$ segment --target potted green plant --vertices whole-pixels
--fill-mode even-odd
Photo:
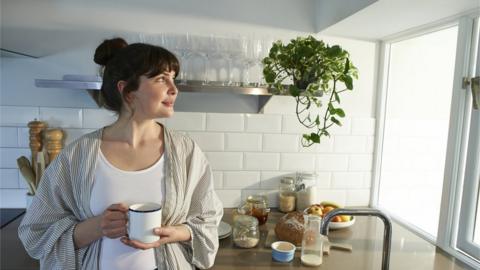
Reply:
[[[276,94],[287,94],[293,96],[296,100],[296,114],[300,124],[313,131],[308,134],[303,134],[302,144],[305,148],[321,141],[322,136],[330,136],[328,129],[334,125],[341,125],[340,118],[345,117],[345,112],[340,106],[340,93],[353,89],[353,79],[358,77],[357,69],[350,60],[348,52],[337,45],[331,46],[311,36],[291,39],[287,45],[279,41],[274,42],[267,57],[262,60],[264,65],[263,74],[268,85],[273,88]]]

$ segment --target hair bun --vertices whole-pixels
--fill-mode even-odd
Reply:
[[[112,38],[114,39],[105,40],[96,48],[94,56],[94,62],[100,65],[105,66],[113,57],[119,50],[123,48],[128,46],[128,43],[122,38]]]

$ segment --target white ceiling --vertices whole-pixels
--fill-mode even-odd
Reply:
[[[251,33],[257,31],[275,34],[275,32],[316,33],[369,40],[378,40],[395,33],[480,7],[480,0],[308,0],[176,0],[84,0],[80,1],[68,0],[1,0],[0,5],[1,17],[1,48],[29,55],[40,56],[54,54],[89,40],[97,44],[98,40],[112,34],[137,33],[184,32],[203,34],[215,32],[232,33]]]
[[[462,13],[472,11],[480,12],[480,0],[384,0],[380,0],[327,28],[320,33],[330,35],[343,36],[357,39],[372,40],[380,40],[384,38],[406,30],[441,20]]]

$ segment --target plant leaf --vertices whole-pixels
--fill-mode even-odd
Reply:
[[[342,126],[339,120],[337,119],[333,116],[329,118],[331,119],[330,120],[334,123],[339,126]]]
[[[345,76],[344,77],[344,82],[347,88],[347,89],[352,90],[353,88],[353,80],[351,76],[347,75]]]
[[[328,109],[331,115],[335,115],[336,114],[336,110],[331,103],[328,103]]]
[[[297,97],[299,96],[301,92],[299,88],[294,85],[290,85],[289,88],[290,95],[294,96],[292,97]]]
[[[311,138],[309,139],[315,143],[320,143],[320,137],[319,135],[315,133],[311,133],[309,137]]]
[[[344,72],[342,73],[347,74],[348,74],[348,72],[350,68],[350,62],[348,58],[346,60]]]
[[[334,92],[334,97],[336,102],[340,103],[340,99],[338,93],[336,92]]]
[[[344,109],[339,108],[335,109],[336,114],[335,112],[335,114],[343,118],[344,116],[345,118],[345,112],[342,110]]]

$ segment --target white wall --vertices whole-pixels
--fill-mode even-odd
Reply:
[[[293,114],[294,108],[290,97],[273,97],[265,109],[265,114],[222,113],[196,112],[177,112],[173,118],[166,121],[167,127],[185,132],[197,141],[207,154],[215,173],[215,186],[226,207],[238,206],[240,200],[248,194],[263,192],[270,194],[271,205],[276,205],[275,191],[280,176],[298,171],[316,171],[320,174],[317,184],[321,200],[330,200],[349,205],[367,205],[369,201],[375,120],[374,116],[376,47],[375,43],[328,37],[322,37],[329,43],[337,43],[351,52],[353,62],[359,69],[360,78],[354,85],[354,92],[343,95],[342,103],[347,115],[344,126],[332,132],[333,136],[320,145],[306,149],[301,148],[299,138],[303,131]],[[63,127],[68,135],[67,143],[79,136],[114,121],[107,111],[97,108],[84,91],[64,89],[43,89],[33,87],[34,78],[58,79],[65,73],[90,74],[97,72],[92,60],[93,51],[100,38],[38,59],[18,58],[1,58],[0,121],[0,207],[24,207],[25,184],[16,167],[16,158],[22,155],[29,156],[27,122],[35,118],[49,122],[50,127]],[[176,29],[181,32],[201,33],[214,25],[219,25],[221,31],[255,34],[259,36],[282,38],[306,34],[262,25],[249,25],[242,21],[225,21],[215,18],[182,17],[180,13],[169,16],[159,16],[153,24],[148,25],[150,31],[170,31],[164,25],[171,25],[171,18],[189,18],[188,29]],[[146,13],[135,13],[138,17],[154,15]]]

